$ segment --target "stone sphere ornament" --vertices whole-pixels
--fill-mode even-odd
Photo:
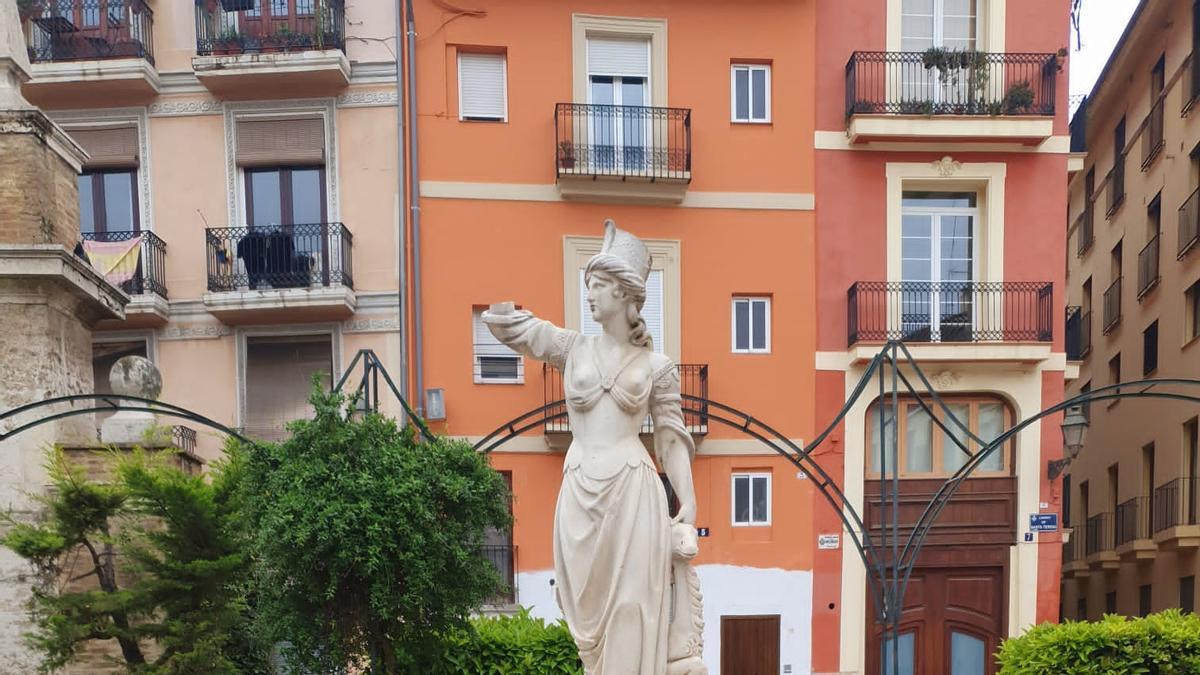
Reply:
[[[118,359],[110,369],[109,380],[111,391],[116,395],[133,396],[148,399],[157,400],[161,393],[162,385],[162,378],[160,372],[153,362],[143,356],[129,355]]]

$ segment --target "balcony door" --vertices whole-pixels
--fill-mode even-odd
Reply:
[[[326,220],[325,176],[323,166],[246,168],[245,173],[246,214],[249,231],[242,240],[242,250],[239,255],[244,260],[252,289],[263,282],[275,287],[308,286],[314,270],[322,274],[322,283],[328,284],[330,235]]]
[[[903,69],[901,100],[922,104],[929,102],[935,105],[966,103],[971,99],[969,77],[966,69],[940,70],[936,67],[926,69],[924,56],[932,47],[952,51],[973,51],[977,49],[978,0],[901,0],[901,48],[902,52],[922,54],[920,58],[909,58],[904,62]]]
[[[651,120],[646,109],[650,100],[650,41],[641,39],[632,39],[588,37],[588,62],[589,130],[591,150],[588,160],[594,167],[608,171],[635,172],[646,169],[650,159]]]
[[[975,235],[978,213],[975,193],[904,192],[902,203],[901,261],[902,287],[900,306],[902,339],[913,342],[968,341],[972,339],[975,309],[973,283],[976,267],[976,244]]]

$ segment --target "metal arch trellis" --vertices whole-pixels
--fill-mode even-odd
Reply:
[[[900,674],[898,651],[901,608],[909,580],[932,526],[962,484],[991,454],[1035,423],[1075,405],[1124,398],[1143,398],[1177,400],[1200,404],[1200,396],[1161,390],[1166,387],[1200,387],[1200,381],[1174,378],[1141,380],[1106,386],[1066,399],[1018,422],[988,442],[978,436],[948,408],[904,343],[891,340],[872,358],[847,400],[825,429],[804,447],[799,447],[768,424],[736,408],[704,397],[683,395],[683,401],[698,407],[685,407],[685,413],[735,428],[764,444],[815,478],[816,487],[836,512],[868,573],[868,589],[874,601],[876,624],[881,627],[881,645],[890,645],[891,659],[883,659],[894,675]],[[872,378],[877,378],[879,402],[890,397],[893,418],[889,426],[884,405],[876,406],[880,448],[880,507],[882,516],[891,508],[891,522],[881,519],[878,538],[873,537],[857,508],[812,455],[838,427],[870,386]],[[928,502],[903,544],[899,535],[899,431],[894,416],[901,396],[910,396],[923,411],[969,459],[945,482]],[[185,419],[223,432],[245,443],[255,443],[239,431],[183,407],[148,398],[111,394],[76,394],[26,404],[0,413],[0,442],[47,422],[78,415],[123,410],[147,412]],[[357,366],[363,367],[353,393],[364,410],[378,410],[380,399],[380,375],[391,394],[399,401],[408,421],[416,427],[426,441],[435,437],[407,402],[372,349],[360,350],[332,389],[343,391]],[[476,443],[476,450],[489,453],[511,439],[568,414],[563,400],[540,406],[505,423]],[[43,407],[89,401],[96,405],[52,413],[2,431],[10,420]],[[979,451],[971,452],[970,443],[978,444]],[[941,411],[941,416],[932,414],[935,407]],[[913,380],[902,368],[911,369]],[[885,386],[890,373],[891,387]]]
[[[802,449],[766,423],[731,406],[702,397],[683,395],[683,402],[697,404],[699,409],[685,408],[685,415],[699,416],[739,430],[764,444],[816,479],[815,486],[835,510],[867,571],[868,591],[874,600],[875,622],[881,629],[881,644],[892,653],[880,660],[880,670],[900,675],[899,640],[904,595],[925,541],[939,515],[965,481],[989,456],[1032,425],[1073,406],[1122,398],[1144,398],[1176,400],[1200,404],[1200,395],[1160,390],[1165,387],[1200,387],[1200,380],[1177,379],[1149,379],[1110,385],[1071,397],[1023,419],[989,441],[972,432],[964,421],[955,416],[902,341],[888,341],[871,360],[845,403],[826,428]],[[886,419],[884,404],[874,407],[878,420],[880,456],[880,516],[891,515],[890,522],[881,517],[878,537],[873,537],[859,511],[812,455],[839,426],[876,378],[878,402],[890,399],[893,420]],[[900,536],[899,430],[894,417],[901,396],[911,397],[930,419],[969,459],[944,482],[925,507],[903,543]],[[499,426],[475,444],[476,449],[488,453],[515,437],[567,415],[565,401],[559,400],[533,409]],[[912,371],[912,378],[904,371],[905,366]],[[972,442],[980,449],[972,452]],[[935,407],[943,414],[932,414]]]

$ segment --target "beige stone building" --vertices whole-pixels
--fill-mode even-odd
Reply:
[[[1189,2],[1142,0],[1095,87],[1072,122],[1073,150],[1087,151],[1070,180],[1067,304],[1079,308],[1067,327],[1078,335],[1079,377],[1067,385],[1071,395],[1121,382],[1152,378],[1200,378],[1200,247],[1197,240],[1200,203],[1200,69],[1192,62],[1200,46],[1200,5]],[[1200,470],[1198,466],[1197,405],[1171,402],[1128,399],[1091,404],[1088,442],[1063,479],[1064,513],[1073,534],[1064,547],[1062,616],[1095,619],[1106,613],[1142,615],[1172,607],[1195,610],[1196,576],[1200,569]]]

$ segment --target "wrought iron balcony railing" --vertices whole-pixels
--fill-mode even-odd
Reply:
[[[557,176],[607,177],[632,178],[659,181],[691,182],[691,109],[638,106],[558,103],[555,112],[555,163]]]
[[[1055,111],[1055,93],[1058,65],[1055,54],[1017,53],[994,53],[933,49],[923,52],[854,52],[846,65],[845,79],[846,119],[856,114],[962,115],[1053,115]]]
[[[1084,528],[1075,527],[1073,530],[1069,541],[1063,543],[1063,566],[1076,562],[1082,562],[1086,557],[1085,546],[1086,548],[1086,532]]]
[[[172,442],[176,448],[188,454],[194,455],[196,450],[197,438],[197,433],[195,429],[182,425],[174,425],[172,428]]]
[[[856,282],[848,290],[848,343],[877,342],[896,339],[912,342],[1050,341],[1052,337],[1053,309],[1052,283],[1044,282]]]
[[[1163,124],[1164,126],[1163,107],[1164,99],[1160,98],[1152,107],[1146,121],[1144,133],[1142,140],[1142,153],[1141,168],[1145,169],[1149,167],[1161,152],[1164,146]]]
[[[1081,257],[1090,249],[1094,242],[1094,208],[1092,203],[1089,199],[1082,213],[1077,218],[1075,229],[1077,241],[1077,256]]]
[[[1117,277],[1104,292],[1103,301],[1103,333],[1107,334],[1120,323],[1122,316],[1121,299],[1122,277]]]
[[[29,0],[30,7],[27,34],[29,58],[33,63],[124,58],[142,58],[153,64],[153,13],[144,0]]]
[[[1179,477],[1154,489],[1153,530],[1156,533],[1173,527],[1200,524],[1200,477]]]
[[[1179,209],[1177,259],[1182,259],[1197,243],[1200,238],[1200,187],[1193,192]]]
[[[1111,551],[1114,547],[1113,543],[1115,532],[1110,513],[1102,513],[1086,518],[1086,536],[1085,553],[1089,556],[1104,551]]]
[[[109,274],[109,280],[130,295],[138,295],[146,293],[156,294],[164,299],[168,298],[165,282],[165,263],[166,243],[151,231],[141,231],[123,230],[100,232],[82,233],[81,237],[86,241],[105,242],[111,243],[138,240],[136,268],[131,276],[125,271]]]
[[[497,545],[485,544],[482,548],[483,555],[491,562],[496,569],[503,583],[503,587],[500,592],[488,599],[487,605],[513,605],[517,603],[516,584],[516,573],[517,547],[510,544],[501,544]]]
[[[1143,496],[1130,499],[1118,505],[1116,511],[1116,522],[1115,545],[1119,546],[1138,539],[1147,539],[1151,538],[1152,514],[1152,497]]]
[[[1159,267],[1159,246],[1162,234],[1157,232],[1138,254],[1138,290],[1137,297],[1140,301],[1158,282],[1160,278]]]
[[[345,51],[345,0],[202,0],[196,4],[197,55],[227,55],[336,49]]]
[[[1123,203],[1125,198],[1125,188],[1124,183],[1126,154],[1123,150],[1116,158],[1114,164],[1107,177],[1106,204],[1106,217],[1111,217]]]
[[[680,389],[682,394],[704,399],[708,399],[708,364],[676,364],[680,380]],[[682,404],[685,427],[693,434],[706,434],[708,430],[708,408],[706,404],[685,400]],[[543,364],[544,400],[545,405],[564,400],[565,396],[561,372],[548,364]],[[546,410],[544,429],[547,433],[571,431],[569,419],[566,415],[550,419],[555,415],[565,412],[565,403]],[[647,434],[653,433],[654,427],[653,422],[648,415],[639,432]]]
[[[1187,116],[1195,104],[1197,100],[1200,100],[1200,70],[1195,62],[1197,54],[1189,54],[1186,64],[1186,72],[1183,78],[1183,103],[1181,107],[1181,116]]]
[[[1080,327],[1079,356],[1081,359],[1087,356],[1090,352],[1092,348],[1092,312],[1090,311],[1080,313]]]
[[[257,228],[210,228],[206,230],[208,288],[211,292],[291,288],[340,285],[352,288],[352,235],[342,223],[311,223]]]

